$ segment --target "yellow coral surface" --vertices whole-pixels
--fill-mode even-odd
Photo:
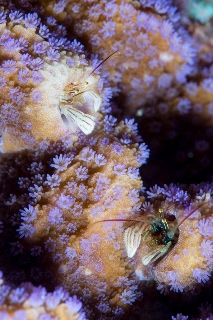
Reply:
[[[70,50],[68,54],[66,51],[57,52],[53,50],[57,55],[56,61],[52,61],[44,54],[50,50],[48,41],[43,39],[34,28],[27,28],[20,24],[20,25],[11,22],[0,25],[0,35],[5,37],[5,33],[16,41],[20,38],[29,43],[29,49],[31,62],[26,63],[29,54],[23,54],[20,48],[11,52],[5,48],[1,50],[0,61],[3,65],[11,60],[16,66],[14,70],[8,71],[2,68],[0,70],[0,77],[8,84],[1,89],[1,100],[2,126],[1,130],[2,136],[2,149],[4,152],[9,151],[14,151],[34,147],[43,140],[53,141],[59,139],[68,130],[73,133],[78,129],[78,124],[75,117],[68,125],[63,121],[60,108],[64,107],[65,109],[70,106],[75,107],[81,111],[93,115],[100,107],[102,99],[101,97],[102,85],[99,81],[100,75],[91,74],[93,68],[88,61],[87,63],[83,54],[77,54]],[[83,93],[73,97],[76,92],[70,96],[68,89],[70,84],[76,85],[78,91]],[[45,51],[39,55],[35,53],[35,45],[44,47]],[[38,67],[33,69],[30,65],[34,62],[43,63],[42,68]],[[84,60],[84,64],[80,63]]]
[[[173,31],[173,27],[166,17],[146,8],[142,7],[139,2],[130,0],[126,1],[118,0],[112,3],[103,1],[84,1],[66,0],[64,6],[65,10],[61,11],[57,10],[55,1],[41,1],[46,13],[53,15],[59,21],[64,21],[68,24],[71,19],[72,29],[92,51],[92,52],[99,54],[103,59],[114,51],[119,50],[120,56],[105,63],[105,69],[109,75],[112,85],[116,91],[118,86],[122,90],[122,94],[125,98],[125,104],[131,113],[138,107],[158,92],[159,96],[165,93],[165,89],[159,85],[160,77],[163,74],[169,77],[169,82],[175,81],[176,73],[180,68],[192,58],[190,56],[182,45],[182,41],[177,34],[171,37]]]

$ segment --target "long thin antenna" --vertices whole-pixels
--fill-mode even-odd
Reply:
[[[115,221],[118,222],[116,221],[121,222],[129,222],[127,221],[132,222],[142,222],[142,220],[136,219],[107,219],[103,220],[100,220],[93,223],[108,222],[113,222]]]
[[[206,202],[205,202],[201,204],[190,212],[178,225],[177,228],[181,227],[179,226],[182,225],[183,222],[187,219],[195,212],[203,206]]]
[[[116,51],[112,53],[106,58],[97,65],[88,76],[89,77],[91,75],[104,63],[111,57],[115,54],[119,52],[119,50]]]

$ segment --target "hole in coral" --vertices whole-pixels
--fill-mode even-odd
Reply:
[[[213,143],[213,130],[212,128],[205,119],[200,119],[199,116],[189,115],[184,116],[154,117],[150,118],[146,117],[138,118],[137,120],[139,124],[139,131],[151,151],[150,156],[146,165],[142,167],[142,175],[145,187],[148,187],[156,184],[160,185],[172,183],[183,183],[185,184],[198,183],[212,180],[212,176],[213,162],[212,164],[213,152],[211,146]]]

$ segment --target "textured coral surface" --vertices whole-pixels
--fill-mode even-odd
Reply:
[[[56,6],[54,1],[41,1],[47,14],[53,14],[60,21],[71,21],[72,28],[77,31],[74,34],[80,36],[93,52],[97,53],[103,57],[112,51],[119,50],[120,56],[112,62],[106,63],[106,69],[115,91],[119,89],[124,97],[126,106],[131,105],[131,113],[143,103],[157,94],[159,96],[163,95],[172,84],[178,84],[184,82],[184,76],[190,72],[190,66],[193,62],[194,53],[192,47],[189,46],[190,39],[183,40],[187,35],[175,30],[175,24],[178,17],[171,9],[171,17],[170,21],[165,16],[151,10],[144,5],[140,5],[139,1],[87,1],[76,1],[68,0],[62,2],[66,8],[65,12],[60,6]]]
[[[35,282],[44,281],[46,285],[63,285],[73,294],[81,295],[82,289],[85,294],[82,298],[86,304],[97,301],[95,307],[88,309],[91,317],[100,310],[105,309],[106,314],[112,313],[122,314],[122,309],[132,303],[138,294],[135,280],[131,273],[131,267],[126,263],[123,241],[122,225],[100,221],[104,219],[126,218],[139,210],[141,201],[139,194],[142,184],[139,175],[138,167],[147,159],[148,151],[143,143],[139,145],[135,133],[136,127],[133,122],[128,120],[115,125],[116,119],[105,117],[105,133],[101,125],[90,138],[82,135],[72,147],[73,142],[68,135],[62,141],[54,144],[41,144],[35,153],[27,151],[19,154],[4,155],[2,161],[2,173],[11,170],[11,174],[1,176],[5,182],[3,194],[8,196],[8,201],[4,202],[7,214],[3,217],[2,222],[5,226],[5,236],[15,234],[11,239],[5,240],[2,249],[13,265],[17,267],[16,271],[22,281],[30,280],[28,273],[36,275]],[[30,262],[23,268],[23,261],[28,256],[35,260],[37,272],[34,265],[30,266]],[[8,280],[14,276],[14,270],[2,269]],[[45,273],[46,281],[41,268],[46,268],[51,263]],[[127,133],[129,141],[128,147],[125,143]]]
[[[86,60],[81,48],[77,42],[71,42],[64,38],[57,39],[60,35],[60,30],[54,29],[50,31],[46,26],[42,24],[40,19],[36,13],[30,14],[16,13],[12,12],[8,15],[5,14],[4,21],[1,25],[0,33],[1,43],[1,68],[0,73],[1,99],[1,117],[2,139],[3,143],[2,147],[4,151],[11,151],[26,148],[31,148],[41,141],[46,139],[50,141],[59,139],[66,131],[66,126],[61,118],[62,108],[65,102],[70,100],[68,87],[72,84],[83,84],[87,83],[87,91],[78,96],[71,98],[72,106],[77,106],[84,112],[93,114],[99,109],[100,103],[96,107],[94,99],[100,97],[102,101],[101,92],[103,85],[103,81],[98,83],[100,76],[91,73],[93,69],[90,62]],[[88,95],[92,90],[97,97]],[[75,131],[75,124],[72,122],[72,130]],[[84,87],[81,91],[85,91]]]
[[[3,285],[3,280],[1,279],[2,283],[1,284],[4,289],[4,296],[1,297],[1,308],[0,315],[2,319],[20,319],[24,320],[28,319],[31,320],[44,319],[75,320],[86,319],[85,314],[81,311],[82,303],[75,297],[70,297],[68,292],[67,292],[62,288],[57,288],[54,292],[48,293],[45,288],[41,286],[37,287],[34,286],[30,283],[23,283],[18,287],[14,289],[7,285]]]

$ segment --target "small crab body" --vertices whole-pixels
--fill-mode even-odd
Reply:
[[[149,253],[143,256],[142,261],[144,265],[154,262],[166,253],[169,249],[176,241],[178,230],[176,227],[177,225],[177,221],[175,217],[174,217],[173,221],[169,221],[168,217],[166,218],[164,213],[162,209],[159,210],[159,216],[150,218],[150,221],[146,220],[139,222],[141,223],[136,222],[124,231],[124,242],[127,252],[128,257],[131,258],[134,256],[142,240],[152,249]],[[135,227],[135,223],[137,224],[137,228]]]
[[[86,81],[83,83],[76,84],[72,83],[65,87],[64,91],[65,95],[61,101],[60,110],[61,114],[65,117],[65,121],[69,124],[75,123],[85,134],[90,134],[94,130],[96,118],[88,112],[97,112],[100,108],[102,101],[101,94],[98,90],[97,85],[97,80],[92,82],[93,85]],[[82,110],[79,109],[82,108]]]
[[[93,114],[99,110],[101,106],[102,100],[102,93],[101,91],[102,87],[99,80],[99,76],[94,74],[97,69],[107,60],[118,51],[111,54],[100,63],[88,74],[84,76],[77,82],[73,82],[67,85],[64,89],[64,95],[61,100],[60,107],[60,111],[61,115],[65,118],[65,122],[72,128],[73,123],[83,131],[87,135],[91,133],[94,129],[96,121],[96,118]]]
[[[156,261],[165,255],[177,242],[179,234],[179,228],[181,224],[208,201],[207,199],[190,212],[179,224],[175,214],[167,212],[160,208],[157,216],[151,216],[147,221],[147,218],[141,218],[141,220],[135,220],[124,232],[124,242],[126,249],[128,258],[132,258],[135,254],[140,245],[141,241],[150,247],[150,251],[142,257],[142,261],[143,265],[147,265]]]
[[[177,215],[173,208],[171,212],[171,210],[165,210],[160,208],[157,215],[144,216],[131,219],[122,219],[102,220],[102,222],[113,221],[119,221],[128,223],[124,231],[124,244],[126,249],[127,255],[130,258],[134,257],[141,243],[142,242],[149,247],[148,253],[142,256],[142,264],[146,266],[147,265],[155,262],[161,258],[177,243],[179,235],[179,228],[182,223],[187,219],[200,208],[205,204],[209,202],[209,196],[207,196],[205,200],[195,208],[189,212],[189,214],[184,217],[182,221],[178,223]]]

